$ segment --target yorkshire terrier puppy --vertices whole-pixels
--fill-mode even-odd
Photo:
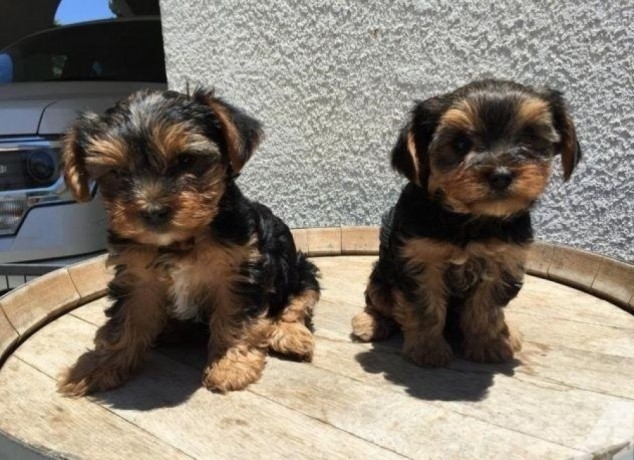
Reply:
[[[94,350],[88,351],[59,378],[59,391],[75,397],[116,387],[125,382],[160,333],[176,320],[207,322],[210,334],[207,363],[201,382],[209,389],[221,392],[242,389],[260,378],[268,350],[310,362],[314,345],[311,327],[312,311],[320,295],[316,267],[296,249],[289,228],[264,205],[245,199],[234,180],[256,148],[261,136],[261,123],[214,95],[212,91],[197,89],[192,97],[171,91],[162,92],[140,91],[119,103],[104,115],[85,114],[71,127],[65,139],[62,156],[66,183],[79,202],[90,198],[90,180],[98,184],[109,218],[110,263],[115,265],[115,277],[109,285],[109,294],[114,302],[107,312],[109,320],[97,331]]]
[[[392,166],[409,180],[395,206],[384,217],[381,230],[379,259],[373,268],[366,291],[366,308],[352,320],[353,334],[363,342],[387,339],[399,326],[404,336],[403,354],[416,365],[433,367],[447,365],[454,354],[450,342],[470,360],[496,363],[510,360],[521,347],[519,336],[506,324],[503,309],[518,293],[522,285],[527,251],[533,238],[529,210],[546,188],[554,155],[561,155],[564,179],[568,180],[581,156],[573,124],[561,93],[553,90],[538,90],[508,81],[485,80],[469,84],[450,93],[431,98],[416,104],[392,151]]]

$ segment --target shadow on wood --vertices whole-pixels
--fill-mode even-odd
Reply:
[[[522,363],[517,360],[502,364],[490,365],[471,363],[457,358],[453,360],[449,368],[423,368],[407,361],[400,353],[402,345],[402,335],[398,334],[389,340],[372,343],[372,349],[364,351],[354,356],[366,372],[374,374],[382,373],[385,379],[406,389],[407,393],[417,398],[425,400],[456,401],[479,401],[485,399],[490,388],[494,383],[495,374],[502,374],[506,376],[513,376],[515,368]]]
[[[177,365],[172,368],[169,364],[165,365],[163,361],[165,358],[157,353],[152,353],[140,366],[131,378],[120,388],[95,394],[92,398],[102,405],[109,408],[142,411],[148,411],[156,409],[176,407],[188,401],[195,391],[201,388],[202,367],[200,374],[180,372],[181,365]],[[149,394],[146,390],[149,382],[165,390],[154,394]]]
[[[170,322],[159,338],[157,345],[134,373],[130,380],[125,383],[121,388],[96,394],[93,398],[105,406],[120,409],[130,409],[143,411],[177,406],[187,401],[191,395],[202,387],[201,379],[206,360],[209,335],[206,324],[199,323],[175,321]],[[155,384],[159,382],[167,391],[153,397],[148,397],[145,387],[150,380]],[[192,373],[184,373],[179,371],[183,362],[200,372]]]

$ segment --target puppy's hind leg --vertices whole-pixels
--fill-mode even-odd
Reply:
[[[312,290],[306,290],[292,297],[289,304],[279,318],[272,323],[269,339],[269,348],[275,352],[296,359],[311,362],[314,349],[314,341],[312,333],[308,327],[313,308],[319,298],[319,292]]]
[[[300,291],[291,297],[290,301],[278,319],[272,323],[269,339],[269,348],[275,352],[296,359],[311,362],[314,348],[314,339],[311,331],[313,310],[320,297],[320,290],[317,278],[317,268],[303,256],[300,252],[297,257],[297,268],[300,280]]]
[[[366,306],[363,312],[356,314],[352,321],[352,325],[353,335],[361,341],[378,341],[388,339],[397,329],[397,325],[395,321],[388,316],[390,313],[393,303],[392,289],[390,285],[384,281],[378,272],[378,268],[375,267],[370,277],[365,293]]]

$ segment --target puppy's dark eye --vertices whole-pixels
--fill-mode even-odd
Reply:
[[[178,156],[178,165],[183,167],[193,165],[196,161],[196,156],[191,154],[182,154]]]
[[[461,136],[456,137],[452,143],[453,149],[460,155],[465,155],[471,150],[472,146],[472,142],[468,137],[464,135],[459,135]]]
[[[548,157],[553,155],[554,151],[552,144],[541,142],[542,143],[537,143],[526,148],[536,155],[542,157]]]
[[[530,128],[525,128],[516,139],[516,143],[520,151],[525,154],[531,156],[551,156],[553,149],[553,144],[548,140],[538,135],[534,129]]]
[[[112,177],[118,180],[121,180],[124,176],[124,172],[118,169],[112,169],[114,170],[110,170],[109,173],[111,176]]]
[[[537,132],[534,126],[526,126],[524,127],[523,127],[519,134],[519,137],[521,140],[528,141],[534,140],[537,136]]]

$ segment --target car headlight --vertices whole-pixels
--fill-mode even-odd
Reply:
[[[17,232],[22,221],[31,208],[52,203],[58,203],[72,201],[70,193],[66,187],[60,172],[59,149],[59,142],[39,139],[0,140],[0,236],[13,234]]]

